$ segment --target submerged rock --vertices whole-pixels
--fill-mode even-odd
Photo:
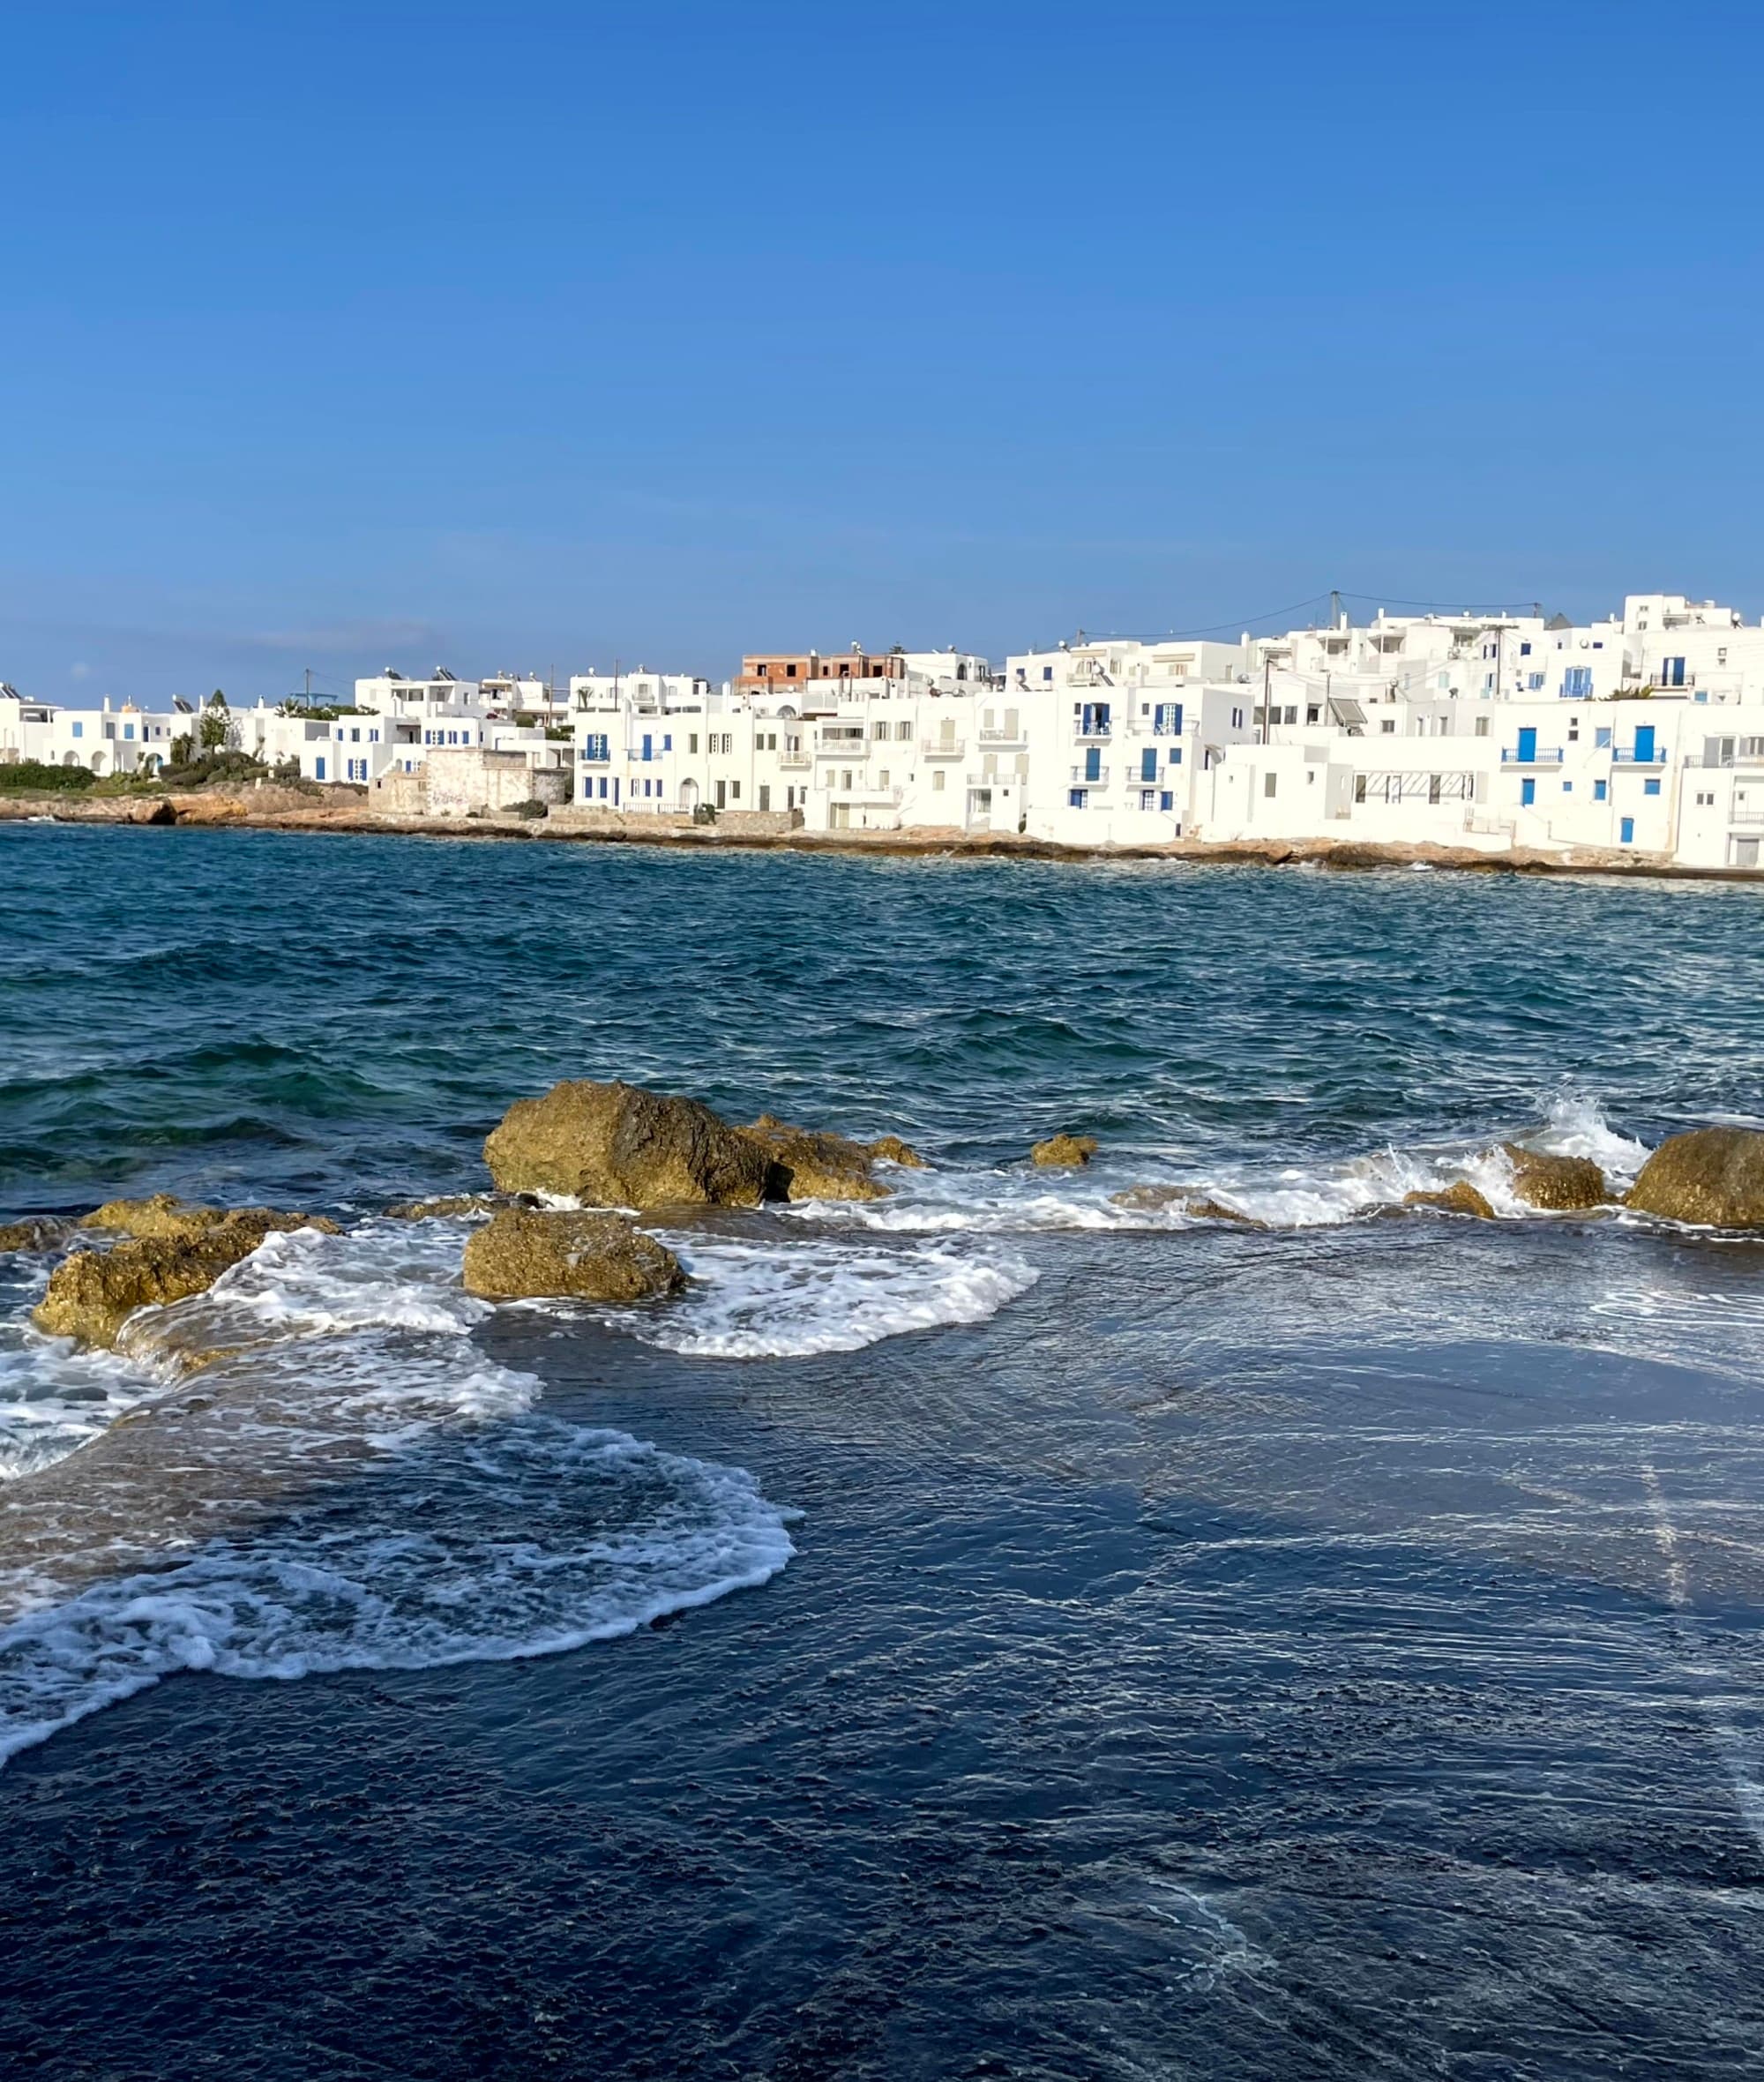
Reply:
[[[1046,1168],[1072,1168],[1086,1166],[1100,1145],[1095,1137],[1062,1133],[1033,1145],[1029,1158],[1035,1166]]]
[[[113,1346],[127,1319],[138,1308],[173,1302],[205,1292],[221,1274],[250,1254],[270,1232],[313,1226],[335,1233],[335,1224],[265,1209],[204,1211],[220,1217],[186,1232],[145,1234],[101,1251],[80,1249],[65,1259],[54,1269],[43,1300],[32,1314],[36,1327],[49,1336],[71,1337],[87,1345]]]
[[[54,1248],[64,1239],[73,1225],[65,1218],[51,1217],[28,1217],[10,1224],[0,1224],[0,1252],[40,1252]]]
[[[515,1102],[484,1143],[484,1157],[499,1191],[547,1193],[602,1205],[654,1208],[677,1205],[757,1206],[764,1198],[772,1161],[763,1146],[693,1099],[648,1091],[620,1082],[565,1081],[539,1097]]]
[[[492,1300],[562,1295],[603,1302],[630,1302],[675,1292],[686,1283],[677,1258],[662,1244],[619,1214],[504,1209],[468,1239],[464,1251],[463,1277],[467,1292]]]
[[[338,1225],[328,1218],[259,1207],[228,1210],[185,1202],[162,1192],[142,1199],[117,1199],[107,1202],[81,1218],[78,1227],[116,1232],[139,1239],[154,1239],[191,1241],[220,1227],[255,1224],[259,1238],[270,1231],[310,1226],[329,1233],[339,1233]]]
[[[1543,1210],[1563,1210],[1594,1209],[1607,1203],[1610,1195],[1601,1166],[1588,1158],[1548,1154],[1510,1142],[1502,1144],[1500,1149],[1513,1167],[1514,1195],[1528,1204]]]
[[[891,1134],[877,1138],[868,1145],[870,1154],[877,1160],[888,1162],[910,1169],[927,1168],[926,1160],[899,1136]]]
[[[872,1173],[880,1160],[917,1167],[923,1160],[896,1136],[863,1144],[833,1133],[802,1128],[764,1114],[749,1127],[736,1127],[697,1101],[617,1082],[564,1082],[539,1098],[516,1102],[486,1142],[484,1153],[496,1185],[502,1193],[547,1193],[600,1205],[647,1209],[682,1205],[755,1206],[766,1199],[875,1199],[888,1192]]]
[[[412,1221],[459,1217],[481,1212],[490,1213],[512,1204],[534,1206],[539,1202],[530,1195],[467,1194],[437,1196],[395,1204],[385,1210],[387,1218]]]
[[[1626,1204],[1640,1211],[1688,1223],[1724,1227],[1764,1227],[1764,1131],[1713,1126],[1671,1137],[1649,1157],[1626,1196]]]
[[[1196,1194],[1191,1187],[1147,1184],[1126,1188],[1110,1195],[1110,1204],[1135,1212],[1178,1211],[1198,1219],[1222,1221],[1256,1227],[1266,1226],[1254,1217],[1209,1195]]]
[[[1496,1218],[1492,1205],[1483,1193],[1468,1180],[1461,1180],[1442,1189],[1412,1191],[1405,1195],[1401,1204],[1406,1207],[1426,1208],[1491,1220]]]

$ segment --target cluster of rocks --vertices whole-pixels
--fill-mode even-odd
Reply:
[[[164,1193],[140,1200],[111,1200],[71,1227],[108,1232],[116,1239],[107,1248],[78,1247],[57,1264],[33,1320],[42,1331],[91,1345],[114,1346],[123,1324],[138,1309],[184,1299],[207,1290],[220,1275],[253,1252],[270,1232],[310,1227],[337,1234],[339,1226],[326,1217],[262,1207],[225,1210],[184,1202]]]
[[[1545,1152],[1508,1141],[1497,1147],[1509,1169],[1514,1196],[1527,1206],[1547,1211],[1587,1211],[1618,1206],[1685,1224],[1733,1229],[1764,1228],[1764,1133],[1743,1128],[1708,1127],[1671,1138],[1652,1154],[1626,1193],[1615,1192],[1601,1167],[1591,1159]],[[1136,1212],[1174,1209],[1198,1218],[1253,1224],[1244,1211],[1180,1185],[1142,1185],[1111,1195],[1112,1203]],[[1497,1212],[1485,1194],[1467,1178],[1439,1188],[1409,1191],[1398,1205],[1493,1220]]]
[[[646,1210],[669,1207],[755,1207],[765,1202],[826,1198],[871,1200],[886,1196],[889,1187],[874,1175],[879,1162],[918,1168],[923,1160],[895,1135],[863,1144],[829,1132],[800,1128],[766,1114],[746,1127],[733,1125],[700,1103],[623,1082],[562,1082],[540,1097],[514,1103],[484,1144],[484,1157],[499,1192],[567,1197],[599,1205]]]
[[[757,1207],[768,1201],[876,1200],[890,1191],[878,1165],[921,1166],[923,1158],[894,1135],[864,1142],[763,1115],[747,1127],[733,1125],[698,1101],[616,1082],[566,1082],[511,1107],[483,1147],[496,1191],[403,1202],[387,1211],[407,1220],[486,1213],[465,1246],[462,1273],[468,1292],[496,1300],[562,1295],[609,1304],[665,1298],[687,1284],[677,1257],[626,1212]],[[201,1293],[274,1232],[310,1227],[336,1234],[337,1225],[325,1217],[263,1207],[221,1209],[161,1195],[108,1202],[76,1224],[40,1217],[0,1227],[0,1251],[53,1250],[78,1231],[101,1232],[101,1247],[77,1247],[55,1267],[34,1320],[43,1332],[110,1347],[135,1311]],[[1666,1219],[1730,1229],[1764,1228],[1764,1132],[1710,1127],[1671,1138],[1652,1154],[1626,1195],[1616,1195],[1596,1163],[1502,1143],[1517,1199],[1541,1210],[1589,1210],[1618,1204]],[[1144,1184],[1113,1194],[1113,1204],[1139,1212],[1176,1209],[1200,1218],[1252,1224],[1245,1211],[1181,1185]],[[1439,1189],[1408,1193],[1401,1205],[1492,1219],[1493,1206],[1468,1179]],[[1034,1146],[1029,1161],[1042,1168],[1082,1168],[1097,1151],[1094,1136],[1062,1133]],[[567,1198],[602,1211],[562,1210],[545,1202]]]

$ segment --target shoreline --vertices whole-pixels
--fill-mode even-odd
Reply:
[[[1125,861],[1227,865],[1311,866],[1332,872],[1370,872],[1406,866],[1456,872],[1748,883],[1764,882],[1764,870],[1682,865],[1661,858],[1588,849],[1560,855],[1525,848],[1494,853],[1436,844],[1327,839],[1178,840],[1166,843],[1080,847],[1008,833],[968,834],[954,828],[923,828],[917,831],[751,833],[632,820],[617,828],[503,816],[422,819],[382,814],[353,806],[321,806],[288,789],[134,797],[71,801],[58,796],[0,798],[0,823],[40,822],[161,829],[241,829],[344,835],[387,835],[427,839],[510,839],[552,843],[654,846],[678,850],[783,852],[877,857],[1034,860],[1090,864]],[[258,793],[276,798],[273,804],[253,801]]]

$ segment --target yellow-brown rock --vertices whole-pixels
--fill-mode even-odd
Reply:
[[[467,1292],[492,1300],[564,1295],[600,1302],[632,1302],[671,1292],[684,1284],[685,1276],[676,1258],[664,1245],[618,1214],[504,1209],[469,1238],[464,1251],[463,1277]]]
[[[329,1233],[338,1233],[337,1224],[325,1217],[265,1208],[222,1209],[182,1201],[173,1195],[161,1193],[140,1199],[118,1199],[108,1202],[81,1219],[79,1227],[119,1232],[139,1239],[154,1239],[191,1241],[220,1226],[254,1226],[258,1238],[271,1231],[310,1226]]]
[[[916,1169],[926,1168],[925,1159],[897,1135],[885,1135],[867,1145],[871,1156],[879,1161],[886,1161],[908,1168]]]
[[[1075,1168],[1086,1165],[1100,1146],[1095,1137],[1063,1133],[1035,1144],[1030,1152],[1031,1162],[1040,1168]]]
[[[44,1299],[32,1314],[34,1324],[48,1335],[71,1337],[86,1344],[112,1346],[128,1317],[141,1307],[168,1303],[204,1292],[226,1270],[250,1254],[268,1233],[310,1227],[337,1234],[337,1224],[325,1218],[261,1208],[231,1210],[187,1209],[182,1224],[163,1210],[143,1218],[164,1220],[165,1228],[132,1237],[108,1250],[78,1249],[54,1268]],[[114,1202],[100,1213],[146,1204]]]
[[[1626,1204],[1637,1210],[1682,1222],[1727,1228],[1764,1228],[1764,1131],[1714,1126],[1671,1137],[1649,1157],[1626,1196]]]
[[[1405,1195],[1401,1204],[1409,1207],[1426,1208],[1491,1220],[1495,1219],[1495,1210],[1484,1195],[1468,1180],[1459,1180],[1443,1189],[1429,1191],[1412,1191]]]
[[[764,1114],[742,1132],[764,1151],[770,1165],[765,1195],[769,1199],[792,1201],[830,1199],[871,1200],[887,1196],[889,1189],[872,1176],[877,1150],[832,1132],[804,1129]]]
[[[655,1093],[619,1082],[565,1081],[539,1097],[515,1102],[485,1142],[484,1154],[496,1186],[502,1192],[552,1194],[604,1207],[757,1206],[765,1197],[772,1162],[761,1142],[727,1124],[710,1109],[690,1098]]]
[[[1547,1154],[1510,1142],[1500,1145],[1513,1169],[1514,1195],[1530,1206],[1551,1210],[1590,1210],[1606,1204],[1610,1196],[1601,1166],[1588,1158]]]

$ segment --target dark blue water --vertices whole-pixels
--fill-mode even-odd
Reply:
[[[0,1541],[16,1621],[0,1641],[0,1711],[41,1734],[0,1769],[1,2048],[19,2071],[88,2077],[1750,2075],[1764,2035],[1763,1248],[1611,1218],[1522,1217],[1485,1155],[1503,1134],[1596,1155],[1618,1178],[1675,1127],[1764,1113],[1755,892],[1488,878],[707,857],[593,848],[0,828],[18,910],[0,952],[0,1204],[24,1212],[154,1188],[328,1208],[348,1233],[283,1246],[173,1326],[183,1347],[234,1354],[175,1384],[162,1367],[68,1358],[14,1324],[0,1353],[14,1454]],[[873,1208],[717,1218],[671,1233],[699,1283],[671,1316],[471,1307],[456,1290],[460,1225],[380,1221],[388,1199],[481,1184],[477,1145],[508,1101],[563,1075],[617,1075],[921,1145],[937,1167]],[[1397,1188],[1462,1174],[1491,1186],[1504,1220],[1378,1213]],[[1121,1212],[1112,1191],[1165,1180],[1221,1194],[1266,1226]],[[1028,1142],[1066,1126],[1103,1139],[1088,1174],[1029,1173]],[[48,1262],[13,1260],[4,1292],[21,1314]]]

